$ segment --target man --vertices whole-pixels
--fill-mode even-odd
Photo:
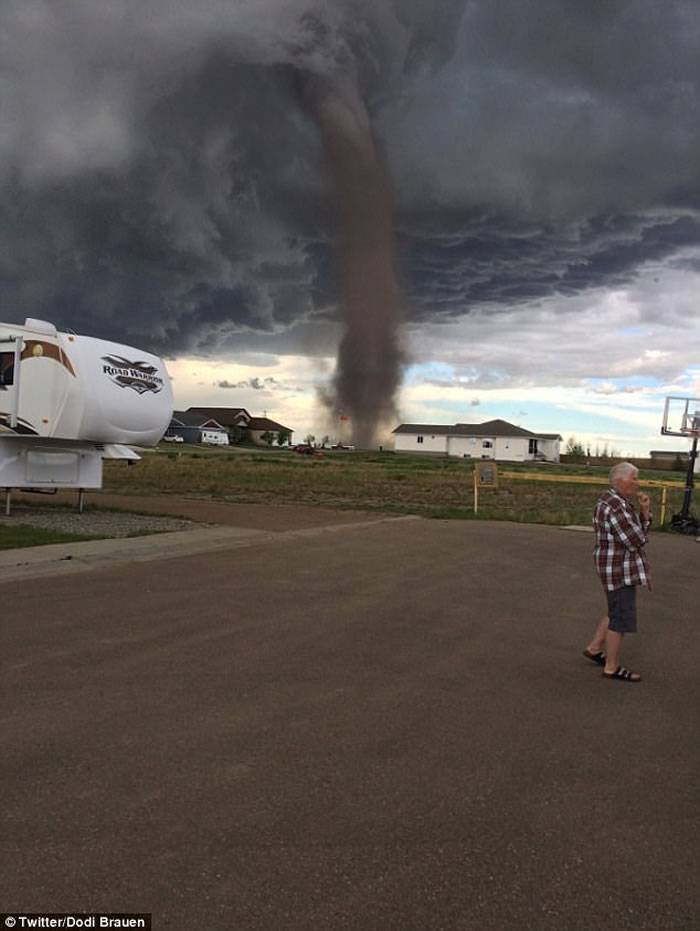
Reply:
[[[611,488],[599,498],[593,517],[595,535],[594,562],[607,596],[608,614],[600,621],[592,640],[584,651],[585,657],[604,667],[603,676],[609,679],[630,682],[640,682],[641,676],[618,664],[624,634],[636,632],[636,587],[645,584],[651,591],[651,581],[647,557],[644,551],[651,522],[649,496],[640,491],[637,467],[625,461],[611,468],[609,479]],[[635,510],[633,503],[636,498],[639,506],[639,515]]]

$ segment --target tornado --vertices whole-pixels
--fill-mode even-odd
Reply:
[[[399,336],[402,312],[394,239],[392,199],[387,175],[372,132],[368,111],[352,79],[314,77],[303,80],[305,96],[322,137],[337,204],[336,247],[341,271],[340,318],[342,329],[331,392],[325,401],[337,425],[340,417],[349,419],[353,443],[367,449],[375,444],[380,427],[396,418],[396,395],[401,381],[402,355]]]

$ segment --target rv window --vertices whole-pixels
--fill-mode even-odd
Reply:
[[[14,362],[15,356],[14,352],[2,352],[0,355],[0,386],[6,386],[14,384]]]

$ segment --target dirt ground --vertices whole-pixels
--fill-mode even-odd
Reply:
[[[241,527],[249,529],[276,531],[303,529],[325,526],[329,524],[347,524],[360,523],[377,516],[377,512],[345,510],[289,505],[238,504],[208,498],[167,495],[137,496],[95,492],[86,494],[86,523],[89,522],[90,507],[175,516],[202,523]],[[77,494],[59,493],[52,497],[52,502],[77,506]],[[18,493],[13,496],[13,501],[36,504],[38,498]]]

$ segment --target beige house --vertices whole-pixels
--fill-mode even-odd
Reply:
[[[680,460],[686,470],[689,456],[689,450],[677,450],[673,451],[665,450],[650,450],[649,457],[654,463],[667,469],[673,469],[677,461]],[[700,475],[700,453],[694,463],[694,473]]]
[[[257,445],[265,447],[270,445],[263,437],[269,434],[274,434],[276,444],[276,439],[280,432],[289,435],[289,444],[291,444],[293,431],[289,428],[265,417],[258,418],[250,418],[246,426],[246,436],[250,439]]]
[[[237,442],[241,439],[250,439],[256,446],[267,447],[271,445],[262,438],[267,434],[274,434],[273,445],[277,445],[277,438],[280,432],[287,434],[291,445],[293,433],[292,429],[266,417],[252,417],[246,409],[240,408],[206,407],[190,407],[186,413],[201,416],[215,421],[226,429],[233,438],[231,442]]]

